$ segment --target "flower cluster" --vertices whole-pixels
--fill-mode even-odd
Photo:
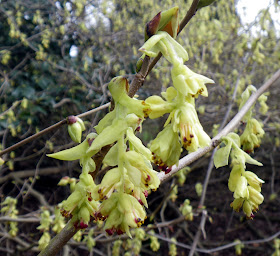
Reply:
[[[18,199],[14,198],[8,196],[1,204],[1,208],[0,213],[2,213],[6,216],[8,216],[15,219],[17,218],[18,212],[17,207],[16,209],[17,200]],[[15,237],[17,235],[18,231],[17,222],[9,221],[11,222],[8,222],[10,230],[9,229],[9,234],[13,237]]]
[[[37,227],[37,229],[42,231],[43,233],[43,234],[39,240],[38,243],[39,244],[38,248],[41,250],[45,248],[48,244],[51,238],[51,237],[49,233],[50,226],[52,222],[51,218],[50,217],[50,212],[47,210],[43,208],[42,211],[40,221],[40,226]]]
[[[70,161],[79,160],[82,167],[82,172],[77,183],[68,177],[66,177],[59,183],[62,185],[71,184],[72,194],[62,204],[62,215],[71,218],[77,228],[86,228],[91,220],[106,220],[105,227],[106,232],[110,235],[116,232],[119,234],[126,232],[131,238],[130,228],[139,227],[144,221],[146,217],[146,213],[143,206],[148,207],[146,199],[149,190],[156,190],[159,185],[159,180],[150,162],[152,158],[150,150],[143,145],[140,139],[137,138],[134,133],[141,128],[141,124],[144,118],[151,112],[149,104],[143,101],[131,98],[127,94],[129,87],[127,79],[120,77],[116,77],[110,82],[108,86],[114,101],[115,108],[104,117],[95,128],[97,133],[90,133],[83,142],[75,147],[56,153],[47,155],[57,159]],[[109,166],[113,167],[104,176],[100,184],[96,185],[91,174],[96,171],[96,165],[93,159],[94,155],[107,145],[112,145],[102,162],[104,166]]]
[[[252,172],[246,170],[246,163],[262,166],[262,164],[257,161],[253,159],[246,153],[240,149],[240,139],[238,135],[234,133],[229,133],[222,141],[225,146],[218,149],[214,157],[214,163],[217,168],[227,165],[229,156],[231,156],[231,163],[233,167],[231,171],[228,183],[229,190],[233,192],[234,201],[231,203],[231,207],[236,211],[238,211],[242,208],[244,213],[246,214],[247,218],[252,219],[254,216],[253,212],[256,212],[264,199],[261,193],[261,186],[264,181],[258,178],[258,176]]]
[[[150,57],[154,57],[161,53],[173,66],[171,71],[171,75],[174,87],[169,87],[166,92],[162,93],[163,98],[156,96],[149,97],[146,101],[150,106],[151,112],[149,115],[150,119],[157,118],[169,112],[169,115],[164,128],[151,143],[151,150],[153,154],[153,160],[159,167],[167,173],[171,170],[171,166],[178,163],[182,146],[189,152],[194,152],[199,148],[209,145],[210,139],[203,129],[199,121],[195,107],[195,99],[198,95],[209,96],[205,84],[210,83],[214,83],[214,81],[204,76],[191,71],[184,63],[188,58],[188,54],[184,48],[173,38],[177,37],[163,30],[158,30],[157,22],[149,23],[148,29],[156,32],[145,43],[139,50]],[[173,19],[172,31],[176,31],[177,24]],[[152,20],[159,20],[157,16]],[[179,132],[180,138],[178,136]]]
[[[251,109],[247,112],[242,121],[246,123],[246,126],[243,133],[240,138],[243,150],[249,153],[253,152],[255,148],[259,147],[260,145],[261,140],[265,133],[260,122],[252,117],[253,113],[253,107],[251,107]],[[256,91],[257,90],[253,85],[249,85],[246,89],[242,94],[241,97],[241,101],[239,109],[241,109],[247,101],[252,93]],[[267,96],[263,95],[260,96],[258,100],[261,106],[259,111],[263,114],[265,114],[268,109],[268,107],[266,104]]]
[[[243,211],[249,219],[253,219],[254,216],[253,212],[256,212],[258,209],[260,204],[263,202],[264,198],[261,193],[261,186],[264,181],[258,178],[257,175],[252,172],[244,170],[241,165],[235,165],[232,170],[229,179],[228,184],[230,191],[234,192],[234,200],[231,204],[231,206],[235,211],[239,211],[242,206]]]

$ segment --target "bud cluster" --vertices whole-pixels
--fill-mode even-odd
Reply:
[[[18,212],[17,207],[16,209],[17,199],[8,196],[5,199],[1,204],[1,208],[0,213],[5,214],[3,215],[8,216],[15,219],[17,218]],[[17,235],[18,231],[17,222],[9,221],[11,222],[8,222],[10,230],[9,229],[9,234],[13,237],[15,237]]]
[[[39,240],[38,243],[39,244],[38,248],[41,250],[45,248],[48,244],[51,238],[50,234],[49,233],[49,229],[52,222],[52,220],[50,216],[50,212],[47,210],[43,208],[42,211],[40,221],[40,226],[37,227],[37,229],[42,231],[43,233],[43,234]]]
[[[190,200],[189,199],[185,199],[184,203],[181,205],[180,210],[185,217],[186,220],[193,221],[193,209],[190,203]]]

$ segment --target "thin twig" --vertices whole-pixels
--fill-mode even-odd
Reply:
[[[0,156],[1,156],[14,150],[42,136],[45,134],[46,134],[61,127],[62,126],[67,123],[67,120],[65,119],[61,121],[39,132],[17,143],[7,148],[0,152]]]
[[[199,227],[197,231],[193,242],[192,245],[191,249],[189,253],[189,256],[193,256],[193,255],[195,252],[197,245],[197,244],[199,241],[201,231],[204,231],[205,224],[207,215],[207,211],[205,210],[202,211],[202,216]]]
[[[36,139],[52,131],[56,130],[67,123],[67,119],[64,119],[59,122],[27,138],[7,148],[0,152],[0,156],[1,156],[14,150]],[[96,112],[106,108],[109,107],[110,103],[108,103],[106,104],[91,110],[78,115],[76,116],[79,117],[84,117],[92,114]]]
[[[34,189],[27,183],[24,185],[27,186],[28,189],[30,194],[36,198],[40,203],[42,205],[48,208],[49,209],[53,208],[48,204],[48,203],[45,198],[44,195]],[[24,184],[24,182],[23,181],[19,179],[15,179],[16,183]]]
[[[12,180],[18,178],[24,178],[32,176],[34,176],[36,171],[35,169],[33,170],[28,170],[13,172],[11,172],[5,176],[1,177],[0,178],[0,184],[1,184],[9,180]],[[68,170],[68,167],[60,166],[62,167],[58,167],[40,168],[40,169],[38,173],[38,176],[46,176],[52,174],[60,173],[66,170]]]
[[[201,253],[209,254],[228,249],[235,246],[239,244],[249,245],[250,244],[256,244],[269,242],[276,238],[280,235],[280,231],[276,232],[278,233],[273,234],[273,235],[263,239],[253,240],[248,241],[234,242],[221,246],[211,249],[197,249],[194,251]],[[172,241],[172,240],[161,236],[157,234],[150,234],[161,240],[165,241],[169,243],[172,243],[179,247],[187,249],[191,249],[191,246],[187,245],[183,243]]]
[[[6,216],[2,216],[4,217],[0,217],[0,222],[14,222],[29,223],[36,223],[40,222],[40,218],[24,218],[16,217],[18,218],[13,218]]]

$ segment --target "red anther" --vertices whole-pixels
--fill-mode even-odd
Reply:
[[[95,218],[103,221],[107,219],[106,218],[109,216],[104,216],[99,212],[95,212],[94,214]]]
[[[82,221],[80,223],[80,228],[83,229],[88,227],[88,224],[87,224]]]
[[[120,235],[124,234],[124,231],[120,229],[116,229],[118,230],[116,231],[118,235]]]
[[[190,134],[190,138],[193,138],[195,136],[192,134]]]
[[[168,174],[171,170],[171,168],[166,168],[165,170],[165,174]]]
[[[115,231],[115,229],[113,228],[109,229],[107,229],[105,230],[109,236],[113,235]]]
[[[147,175],[146,181],[150,181],[151,179],[150,175]]]
[[[63,209],[61,209],[60,212],[63,217],[67,218],[71,217],[69,218],[72,218],[72,214],[67,211]]]
[[[185,136],[183,139],[184,142],[187,142],[187,138]]]
[[[92,198],[90,197],[88,197],[88,201],[92,201]]]
[[[146,190],[143,192],[145,197],[147,198],[148,196],[148,191]]]
[[[138,199],[138,201],[142,206],[143,204],[143,203],[141,199]]]
[[[136,223],[137,223],[141,222],[141,218],[137,218]]]

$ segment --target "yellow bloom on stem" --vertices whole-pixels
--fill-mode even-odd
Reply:
[[[214,83],[214,81],[202,75],[196,73],[192,71],[186,66],[182,64],[174,64],[174,65],[171,72],[173,84],[176,89],[182,94],[186,97],[189,93],[190,94],[194,96],[198,96],[200,94],[203,96],[207,97],[208,95],[207,89],[205,85],[207,83]]]
[[[111,235],[116,232],[119,234],[127,233],[127,235],[131,238],[130,230],[128,229],[138,227],[142,225],[146,217],[146,214],[142,205],[138,202],[136,198],[130,195],[123,193],[113,193],[111,197],[102,203],[100,208],[100,212],[104,217],[108,217],[104,228],[109,235]]]
[[[211,141],[210,137],[206,133],[200,123],[195,109],[193,105],[189,103],[186,103],[177,110],[176,110],[172,118],[173,118],[173,130],[175,130],[179,127],[180,136],[182,145],[190,152],[194,152],[198,149],[209,145]]]

